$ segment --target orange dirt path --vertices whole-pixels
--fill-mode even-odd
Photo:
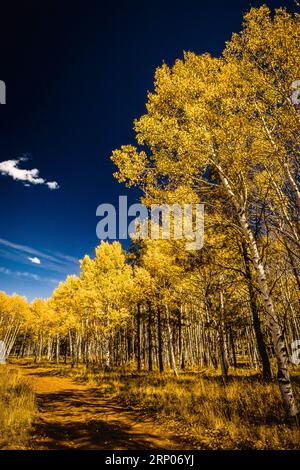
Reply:
[[[101,388],[91,388],[87,385],[78,383],[70,378],[51,375],[51,369],[22,366],[18,368],[29,382],[36,393],[39,413],[34,426],[34,433],[32,443],[33,449],[42,450],[78,449],[85,450],[130,450],[153,449],[188,449],[187,445],[180,442],[180,437],[162,428],[152,419],[144,416],[133,410],[129,410],[101,392]]]

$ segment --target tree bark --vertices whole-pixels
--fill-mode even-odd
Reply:
[[[286,411],[289,417],[293,418],[297,416],[298,411],[292,387],[288,366],[288,358],[282,333],[275,311],[267,280],[264,266],[259,253],[255,238],[249,225],[248,224],[244,208],[240,209],[239,212],[240,223],[248,242],[253,262],[256,269],[258,285],[262,294],[266,313],[266,317],[271,334],[275,354],[277,362],[277,370],[278,368],[277,378]]]
[[[60,341],[59,334],[57,334],[56,337],[56,360],[57,364],[59,364],[60,350]]]
[[[284,341],[280,326],[276,317],[275,310],[268,283],[264,266],[260,256],[256,241],[251,228],[248,223],[245,210],[246,202],[246,196],[243,204],[240,203],[232,189],[229,182],[220,166],[216,162],[215,165],[219,172],[220,177],[226,190],[228,195],[232,202],[237,212],[239,221],[245,240],[249,246],[252,261],[256,271],[258,285],[263,299],[266,315],[266,319],[271,333],[272,341],[276,358],[278,371],[277,378],[283,401],[287,414],[291,418],[297,418],[298,412],[295,397],[293,391],[288,366],[288,359]]]
[[[229,329],[229,337],[232,353],[233,363],[233,367],[236,368],[237,368],[237,360],[236,356],[234,340],[232,332],[232,328],[230,326]]]
[[[137,370],[140,371],[141,369],[141,316],[140,303],[138,303],[137,308]]]
[[[252,284],[253,281],[250,266],[246,243],[242,240],[242,251],[244,262],[249,295],[249,300],[250,310],[252,315],[253,325],[259,353],[262,362],[263,374],[264,379],[268,379],[272,377],[270,363],[263,336],[261,329],[260,319],[259,317],[256,299],[256,294]]]
[[[161,317],[161,311],[159,306],[158,305],[157,312],[157,322],[158,342],[158,352],[159,366],[159,370],[161,374],[164,370],[163,357],[162,336]]]
[[[151,326],[152,320],[152,311],[150,301],[148,304],[148,370],[151,371],[153,370],[152,355],[153,344],[152,343],[152,330]]]
[[[223,293],[221,290],[220,295],[220,312],[219,333],[219,352],[221,369],[222,375],[223,383],[226,384],[228,380],[228,374],[229,364],[225,342],[225,336],[224,313],[224,300]]]
[[[173,344],[173,338],[170,323],[169,310],[167,304],[166,307],[166,312],[167,322],[168,338],[169,348],[170,360],[171,366],[176,377],[178,377],[178,373],[175,358]]]

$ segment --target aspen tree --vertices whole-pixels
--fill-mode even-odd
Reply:
[[[257,10],[253,9],[246,17],[246,24],[240,36],[233,36],[232,49],[240,37],[240,48],[235,55],[231,50],[229,44],[223,58],[215,59],[206,54],[200,56],[190,53],[184,54],[184,60],[177,60],[172,69],[164,65],[157,70],[155,78],[155,92],[148,94],[147,113],[134,123],[139,147],[125,146],[113,152],[112,158],[118,168],[117,178],[130,184],[139,186],[150,201],[162,200],[167,189],[189,186],[212,207],[216,207],[230,226],[234,228],[247,245],[254,268],[259,294],[270,331],[278,368],[278,381],[286,411],[291,418],[299,414],[289,376],[287,354],[278,317],[278,309],[272,297],[271,283],[261,252],[255,227],[256,204],[263,198],[264,202],[262,209],[266,218],[271,204],[268,188],[277,172],[278,185],[282,186],[287,180],[297,201],[297,182],[294,177],[294,169],[288,159],[290,153],[298,154],[298,145],[287,146],[290,122],[297,131],[299,122],[298,111],[292,107],[286,95],[282,98],[283,113],[279,107],[276,97],[283,93],[282,82],[286,89],[291,85],[285,82],[299,71],[298,46],[299,22],[291,16],[279,10],[272,21],[268,8],[263,7]],[[283,132],[275,143],[261,111],[262,103],[257,104],[257,97],[261,93],[260,85],[264,79],[269,87],[268,108],[264,111]],[[263,63],[254,70],[247,47],[259,58],[263,57]],[[282,78],[268,83],[269,77],[276,77],[283,69]],[[282,64],[284,59],[291,67],[289,76]],[[280,45],[286,41],[289,46],[280,55]],[[273,159],[271,168],[270,157],[280,150],[279,156]],[[240,68],[240,61],[244,65],[250,62],[248,67]],[[257,84],[257,78],[260,73],[261,80]],[[261,177],[269,174],[269,180]],[[296,38],[295,44],[291,37]]]

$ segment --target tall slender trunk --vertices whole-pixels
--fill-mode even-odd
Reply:
[[[42,333],[40,333],[39,338],[38,350],[38,354],[37,361],[40,362],[42,357],[43,345],[43,337]]]
[[[220,291],[220,318],[221,316],[219,323],[219,353],[221,369],[222,375],[223,383],[226,384],[228,380],[228,375],[229,363],[227,354],[227,350],[225,342],[225,336],[224,311],[224,300],[223,293],[224,292]]]
[[[140,371],[141,369],[141,316],[140,303],[138,303],[137,308],[137,370]]]
[[[241,205],[231,187],[229,182],[222,169],[216,162],[215,165],[219,172],[220,177],[227,192],[237,212],[240,225],[244,235],[245,239],[249,246],[252,260],[256,271],[258,285],[264,302],[267,322],[271,333],[272,341],[277,362],[277,370],[278,368],[277,378],[284,405],[288,416],[292,418],[297,417],[298,411],[295,398],[292,387],[288,366],[288,359],[284,341],[281,329],[277,319],[273,302],[265,271],[264,265],[260,256],[256,241],[251,228],[248,223],[245,209],[246,203],[246,195],[244,195],[244,204]]]
[[[182,304],[180,307],[178,321],[178,329],[179,353],[179,358],[180,368],[183,370],[185,367],[184,353],[183,346],[183,342],[182,323],[182,317],[183,309]]]
[[[24,357],[25,347],[27,336],[27,329],[26,327],[25,331],[21,347],[20,352],[20,354],[22,358]]]
[[[50,361],[52,358],[52,339],[49,335],[48,337],[47,346],[47,361]]]
[[[161,315],[161,311],[159,305],[157,308],[157,323],[158,343],[158,353],[159,367],[159,371],[162,373],[164,370],[163,357],[162,336]]]
[[[74,365],[74,359],[73,346],[73,342],[71,330],[69,330],[69,344],[70,352],[71,366],[73,369]]]
[[[111,367],[111,362],[110,345],[109,338],[105,338],[104,345],[104,369],[105,371],[109,371]]]
[[[167,305],[165,305],[166,311],[167,326],[168,334],[169,351],[170,359],[171,366],[176,377],[178,377],[178,373],[176,364],[174,351],[173,342],[173,338],[171,329],[170,322],[169,310]]]
[[[232,353],[233,363],[233,367],[236,368],[237,368],[237,361],[235,347],[233,335],[231,325],[229,328],[229,339]]]
[[[152,355],[153,344],[152,343],[152,327],[151,329],[152,323],[152,309],[150,301],[148,304],[148,370],[151,371],[153,370]]]
[[[275,354],[277,362],[277,370],[278,368],[277,378],[285,407],[289,417],[296,417],[298,413],[296,402],[292,387],[288,366],[288,358],[284,340],[280,326],[276,315],[274,306],[267,280],[265,269],[258,250],[257,244],[251,229],[248,223],[244,209],[240,209],[239,213],[240,223],[248,242],[253,262],[256,270],[258,285],[262,294],[266,313],[266,317],[271,334]]]
[[[56,339],[56,360],[57,364],[59,364],[60,350],[60,341],[59,334],[57,334]]]
[[[242,241],[242,252],[243,256],[248,289],[249,295],[249,303],[253,321],[253,325],[259,354],[262,362],[263,371],[263,377],[268,380],[272,375],[271,370],[270,363],[263,336],[261,329],[261,325],[257,307],[256,294],[252,282],[253,282],[247,248],[245,241]]]

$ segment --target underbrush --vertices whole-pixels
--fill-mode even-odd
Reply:
[[[5,365],[0,365],[0,450],[13,449],[26,449],[29,441],[32,424],[36,409],[35,399],[34,394],[29,385],[23,379],[19,371],[12,369]]]
[[[251,370],[237,370],[225,387],[215,371],[181,373],[178,379],[171,374],[160,375],[156,373],[128,373],[113,372],[104,374],[99,371],[88,371],[83,368],[72,373],[79,380],[87,381],[91,386],[98,387],[125,405],[144,413],[153,415],[169,428],[176,431],[179,436],[200,449],[254,449],[258,450],[269,449],[299,449],[300,437],[299,430],[287,424],[280,394],[276,381],[265,382]],[[300,387],[296,379],[293,385],[299,404],[300,398]]]
[[[47,373],[63,376],[72,376],[75,380],[83,382],[124,405],[141,413],[154,417],[157,422],[174,432],[182,440],[200,449],[249,449],[260,450],[299,449],[300,437],[299,428],[293,427],[287,423],[278,386],[276,380],[264,381],[256,371],[245,367],[235,368],[230,376],[228,384],[224,386],[220,377],[220,372],[213,369],[181,371],[177,379],[170,371],[163,374],[145,371],[138,373],[133,368],[115,370],[104,374],[100,368],[80,366],[71,369],[69,365],[46,364],[32,365],[32,367],[47,367]],[[293,371],[293,386],[297,401],[300,404],[300,371]]]

